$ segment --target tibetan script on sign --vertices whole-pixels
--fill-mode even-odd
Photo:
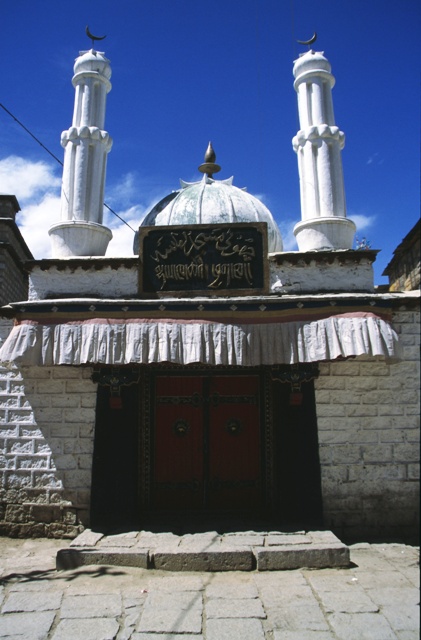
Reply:
[[[233,224],[148,227],[140,227],[140,291],[146,294],[151,293],[181,295],[190,292],[211,295],[234,293],[248,295],[265,293],[267,288],[267,223],[235,223]]]

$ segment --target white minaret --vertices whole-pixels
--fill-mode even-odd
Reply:
[[[295,78],[294,87],[297,92],[300,125],[300,129],[293,139],[293,148],[297,154],[300,182],[301,210],[302,221],[295,226],[294,231],[300,251],[339,249],[351,249],[356,229],[355,224],[346,218],[346,208],[341,154],[345,141],[344,133],[335,125],[331,90],[335,82],[329,61],[324,57],[323,53],[310,50],[298,58],[294,63],[293,73]]]
[[[107,131],[103,130],[105,119],[106,97],[111,88],[111,70],[109,61],[103,54],[92,49],[81,53],[75,62],[72,82],[75,88],[75,100],[72,126],[61,134],[61,143],[65,150],[63,172],[61,199],[61,222],[52,226],[49,231],[51,237],[53,257],[90,256],[104,256],[112,236],[111,231],[102,224],[107,155],[112,145],[112,140]]]

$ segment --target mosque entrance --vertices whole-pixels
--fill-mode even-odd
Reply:
[[[190,532],[203,530],[294,529],[322,525],[320,471],[314,389],[313,381],[288,367],[221,367],[162,365],[151,365],[134,368],[102,369],[94,375],[98,388],[91,496],[91,526],[97,530],[114,531],[140,528],[159,531]]]

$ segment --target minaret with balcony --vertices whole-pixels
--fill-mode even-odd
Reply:
[[[336,80],[331,73],[331,65],[322,53],[309,50],[295,61],[293,71],[295,79],[294,86],[297,93],[300,129],[293,139],[293,148],[297,154],[300,181],[301,215],[302,220],[293,228],[300,251],[351,249],[356,229],[355,224],[346,217],[346,207],[341,154],[345,141],[345,134],[335,125],[332,97],[332,88]]]
[[[105,121],[106,97],[111,88],[111,69],[109,61],[102,52],[92,49],[81,53],[75,62],[72,82],[75,89],[75,99],[72,126],[61,134],[61,144],[65,148],[61,197],[61,221],[50,228],[49,232],[52,244],[53,257],[92,256],[104,256],[112,236],[111,231],[103,225],[103,205],[107,157],[112,145],[112,139],[104,129]]]

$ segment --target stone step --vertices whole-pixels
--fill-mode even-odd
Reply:
[[[114,535],[106,535],[86,529],[82,534],[72,541],[69,547],[58,551],[56,559],[57,569],[62,570],[72,569],[83,565],[114,565],[173,571],[253,571],[288,570],[302,568],[318,568],[347,567],[350,563],[349,548],[330,531],[315,531],[288,533],[278,531],[264,532],[236,532],[221,535],[216,532],[211,532],[178,536],[171,533],[154,533],[143,531],[135,531]]]

